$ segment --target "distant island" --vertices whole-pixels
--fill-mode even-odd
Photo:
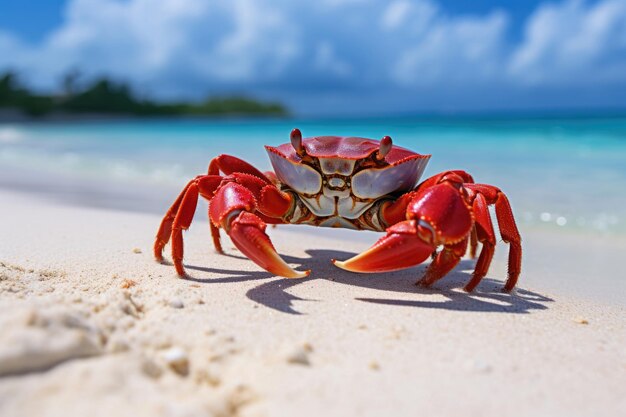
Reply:
[[[127,84],[104,78],[97,79],[81,87],[77,86],[75,75],[67,75],[63,83],[63,92],[57,95],[36,94],[24,87],[15,73],[8,72],[0,76],[0,110],[16,111],[30,118],[38,118],[57,115],[84,117],[90,115],[150,117],[151,116],[212,116],[235,115],[284,116],[290,112],[281,104],[272,102],[262,102],[243,96],[213,97],[199,103],[185,102],[160,102],[138,98]]]

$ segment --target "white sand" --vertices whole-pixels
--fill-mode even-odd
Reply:
[[[341,232],[307,235],[296,227],[271,229],[272,239],[287,261],[302,269],[314,269],[309,280],[289,280],[273,277],[245,259],[224,239],[229,256],[214,255],[202,210],[186,238],[186,262],[193,279],[178,280],[171,266],[154,263],[150,249],[159,220],[157,216],[62,206],[2,190],[0,202],[0,416],[8,416],[322,416],[407,416],[611,416],[626,415],[626,315],[622,302],[623,276],[600,283],[620,282],[611,300],[601,303],[602,291],[588,299],[567,290],[567,275],[593,273],[594,266],[580,260],[590,249],[572,240],[560,245],[553,236],[525,231],[527,266],[516,295],[500,294],[505,246],[498,246],[499,256],[489,277],[472,296],[458,289],[467,280],[474,261],[467,260],[433,290],[421,290],[412,285],[424,267],[383,275],[353,275],[331,266],[330,258],[345,258],[368,247],[370,242]],[[591,250],[602,254],[625,253],[623,243],[597,241]],[[623,260],[617,256],[610,267],[620,274]],[[591,275],[581,288],[593,288]],[[583,281],[572,276],[572,286]]]

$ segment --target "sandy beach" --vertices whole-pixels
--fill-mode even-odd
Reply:
[[[330,258],[345,258],[368,247],[372,236],[325,230],[319,234],[297,227],[280,227],[269,231],[280,254],[298,269],[314,269],[310,277],[299,281],[273,277],[240,255],[227,238],[223,240],[227,256],[214,254],[202,209],[185,238],[188,279],[176,278],[172,266],[155,263],[150,250],[159,215],[66,206],[32,195],[0,191],[0,369],[0,416],[294,416],[464,415],[469,416],[617,416],[626,414],[626,336],[623,277],[615,277],[613,288],[593,287],[593,271],[620,274],[619,257],[626,245],[617,239],[592,242],[588,253],[573,239],[560,245],[553,238],[532,231],[525,231],[526,266],[516,294],[499,293],[505,273],[506,246],[499,244],[496,264],[476,293],[468,295],[459,288],[468,280],[474,261],[468,259],[430,291],[412,285],[425,266],[394,273],[370,275],[351,274],[333,267]],[[581,255],[613,258],[611,265],[604,258],[581,261]]]

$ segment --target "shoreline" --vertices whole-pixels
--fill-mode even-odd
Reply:
[[[287,119],[307,121],[331,120],[335,121],[370,120],[406,120],[469,121],[482,120],[486,122],[491,121],[497,122],[505,120],[567,120],[622,119],[626,118],[626,108],[590,109],[579,109],[574,107],[567,109],[553,109],[492,111],[488,110],[482,111],[444,111],[382,114],[378,112],[369,115],[357,114],[290,113],[284,114],[266,114],[244,113],[194,115],[190,114],[182,115],[154,115],[140,116],[128,114],[100,113],[79,114],[59,113],[36,117],[5,109],[0,109],[0,124],[36,124],[74,122],[106,122],[160,120],[207,120],[214,121],[222,119],[227,120],[237,119],[268,120],[276,119],[281,120]]]

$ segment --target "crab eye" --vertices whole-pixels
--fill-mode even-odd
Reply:
[[[302,135],[300,130],[296,128],[294,128],[291,133],[290,136],[290,140],[292,145],[294,149],[298,155],[302,156],[305,152],[304,148],[302,144]]]
[[[392,147],[392,140],[390,136],[386,136],[381,139],[380,144],[379,150],[376,156],[377,159],[380,160],[384,159],[385,157],[390,151]]]

